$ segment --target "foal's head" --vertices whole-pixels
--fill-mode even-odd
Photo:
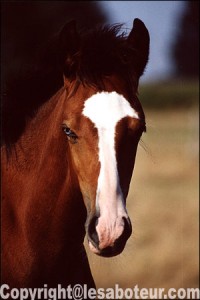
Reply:
[[[124,34],[119,34],[120,26],[106,27],[81,37],[77,32],[74,22],[68,23],[61,32],[60,41],[62,46],[61,59],[64,64],[64,75],[65,85],[68,92],[68,98],[65,103],[65,108],[63,114],[63,129],[68,138],[69,152],[82,194],[87,211],[86,231],[90,249],[96,254],[107,257],[116,255],[122,252],[127,240],[131,234],[131,223],[126,208],[126,199],[132,174],[138,142],[145,128],[145,118],[142,108],[136,95],[139,79],[143,72],[148,59],[149,45],[149,35],[144,23],[137,19],[133,23],[133,28],[127,38]]]

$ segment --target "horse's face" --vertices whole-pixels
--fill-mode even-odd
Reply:
[[[87,211],[87,217],[86,228],[90,249],[97,254],[104,256],[111,256],[119,254],[123,249],[127,240],[131,234],[131,224],[126,209],[126,199],[132,174],[138,142],[145,127],[144,115],[137,99],[131,102],[123,95],[123,91],[117,92],[111,87],[106,91],[97,92],[93,89],[80,86],[76,94],[76,99],[71,98],[67,101],[66,114],[63,121],[64,130],[68,137],[71,156],[78,179]],[[85,94],[83,97],[78,96]]]
[[[131,95],[127,88],[127,84],[122,76],[116,75],[104,77],[104,89],[93,88],[81,83],[76,93],[67,99],[63,120],[63,126],[69,140],[69,149],[75,172],[76,173],[87,211],[86,230],[90,249],[96,254],[107,257],[116,255],[122,252],[127,240],[130,236],[132,231],[131,224],[126,208],[126,199],[133,170],[138,142],[142,133],[145,129],[145,122],[143,110],[136,96],[137,85]],[[143,44],[138,37],[137,27],[142,31],[142,35],[147,34],[146,29],[141,21],[136,21],[136,30],[132,30],[128,38],[129,43],[133,39],[133,45],[138,42],[141,48]],[[136,70],[136,83],[146,63],[148,54],[143,54],[141,64],[137,62],[135,66]],[[75,81],[66,79],[67,85],[69,95]]]

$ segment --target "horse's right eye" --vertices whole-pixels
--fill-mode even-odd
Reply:
[[[78,136],[68,127],[66,125],[62,125],[62,129],[63,131],[67,136],[69,141],[73,143],[77,143]]]

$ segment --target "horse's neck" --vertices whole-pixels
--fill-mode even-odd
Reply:
[[[60,89],[59,92],[43,105],[41,107],[33,118],[29,120],[23,134],[18,141],[14,146],[12,150],[12,155],[9,159],[9,162],[13,162],[12,165],[20,170],[20,172],[25,172],[27,169],[29,173],[36,168],[38,169],[39,165],[44,159],[44,155],[50,153],[52,149],[57,152],[63,148],[61,146],[59,142],[59,148],[56,142],[60,137],[61,130],[61,117],[62,109],[59,108],[62,107],[66,97],[66,93],[64,89]]]
[[[64,89],[61,89],[52,99],[41,108],[34,119],[30,121],[24,133],[21,137],[15,148],[16,152],[10,160],[10,169],[12,174],[7,180],[13,177],[15,181],[9,184],[16,185],[14,195],[17,198],[16,203],[21,204],[25,210],[25,216],[22,225],[32,232],[31,241],[38,244],[38,234],[46,237],[46,242],[42,239],[41,243],[53,243],[51,244],[60,243],[55,239],[66,240],[73,240],[76,235],[77,241],[82,240],[84,236],[85,209],[76,176],[71,165],[67,154],[68,148],[66,138],[62,132],[61,127],[61,121],[62,109],[66,96]],[[21,209],[15,208],[19,211]]]

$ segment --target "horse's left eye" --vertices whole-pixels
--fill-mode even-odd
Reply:
[[[73,143],[76,143],[78,138],[78,137],[70,128],[65,125],[62,125],[62,129],[67,136],[69,140]]]

